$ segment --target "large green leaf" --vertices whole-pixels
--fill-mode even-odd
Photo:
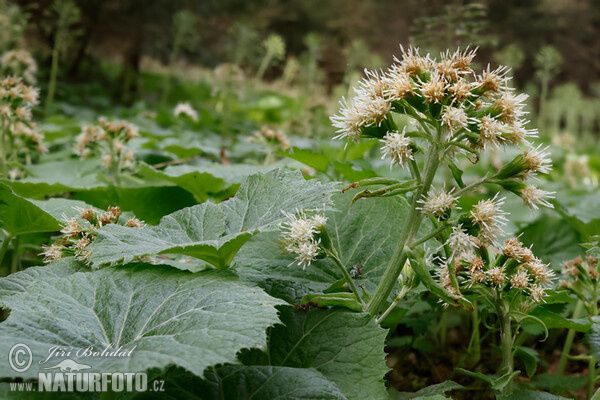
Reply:
[[[31,267],[19,272],[11,274],[8,276],[0,279],[0,302],[4,298],[16,294],[21,294],[27,292],[29,286],[37,280],[70,276],[77,272],[84,271],[90,271],[88,267],[76,261],[71,257],[69,257],[50,264],[45,266]]]
[[[203,400],[219,399],[236,400],[260,400],[264,399],[309,400],[345,400],[346,398],[340,389],[322,374],[314,369],[309,369],[269,366],[227,366],[208,371],[206,375],[206,381],[200,382],[190,382],[194,385],[188,385],[187,390],[178,392],[182,395],[192,392],[200,393]],[[188,398],[188,395],[179,397],[171,395],[173,399]],[[167,383],[166,391],[170,390]]]
[[[8,319],[0,324],[0,357],[7,359],[10,348],[18,342],[28,345],[34,355],[31,369],[19,374],[6,363],[0,363],[0,377],[36,378],[40,367],[57,365],[61,358],[54,358],[46,364],[38,365],[54,346],[103,349],[109,347],[133,350],[132,357],[79,357],[73,352],[68,358],[92,367],[91,371],[112,371],[133,372],[176,365],[200,376],[208,366],[236,361],[236,352],[245,347],[266,346],[266,329],[279,321],[275,306],[283,302],[265,294],[261,289],[248,287],[238,282],[237,278],[225,270],[194,274],[163,267],[142,265],[128,268],[107,268],[94,272],[78,273],[65,277],[39,279],[28,285],[23,293],[2,298],[2,305],[12,310]]]
[[[367,289],[374,289],[379,281],[396,247],[409,207],[406,201],[399,197],[361,199],[351,206],[351,201],[356,191],[349,191],[334,197],[336,209],[341,212],[327,212],[327,228],[342,262],[349,270],[355,267],[362,269],[357,282],[364,283]],[[277,233],[270,232],[257,235],[244,246],[236,256],[233,263],[241,279],[257,283],[271,294],[285,299],[290,302],[298,302],[306,293],[323,290],[344,277],[329,259],[315,261],[304,270],[296,265],[291,265],[294,259],[293,255],[284,254]]]
[[[118,206],[124,211],[130,211],[139,218],[150,224],[157,224],[162,217],[182,208],[197,204],[192,195],[187,191],[171,184],[164,184],[160,183],[161,186],[152,186],[152,182],[144,186],[134,187],[110,187],[80,191],[74,194],[73,198],[78,199],[102,209],[106,209],[110,206]]]
[[[307,312],[297,312],[286,308],[281,314],[281,319],[284,325],[277,325],[272,330],[269,342],[270,361],[272,365],[288,366],[298,368],[313,368],[320,372],[336,384],[348,399],[366,400],[387,399],[383,378],[388,369],[385,364],[384,342],[387,332],[378,326],[369,315],[351,312],[343,309],[313,309]]]
[[[553,268],[559,270],[564,262],[571,259],[584,254],[583,248],[579,244],[582,240],[578,232],[563,220],[549,215],[545,215],[521,230],[522,236],[519,238],[527,245],[533,245],[532,249],[535,255],[539,257],[544,261],[552,264]]]
[[[187,165],[171,167],[167,167],[164,171],[160,171],[153,168],[146,164],[142,164],[138,172],[142,176],[147,179],[164,180],[175,184],[191,193],[198,202],[202,202],[227,188],[230,184],[223,179],[215,176],[206,168],[196,168]]]
[[[465,388],[463,386],[455,382],[449,380],[438,384],[431,385],[420,390],[416,392],[399,392],[394,389],[390,389],[390,395],[393,400],[410,400],[427,399],[436,398],[435,395],[442,399],[448,398],[444,396],[447,392],[454,390],[460,390]]]
[[[57,220],[34,204],[29,200],[15,194],[13,190],[7,185],[0,183],[0,227],[8,232],[13,236],[27,233],[40,232],[50,232],[60,230],[60,226]]]
[[[46,195],[62,193],[72,191],[88,190],[105,186],[97,177],[101,163],[99,159],[80,160],[72,159],[70,160],[48,162],[28,167],[28,171],[33,176],[17,181],[3,181],[14,189],[16,193],[25,197],[37,198],[41,198]]]
[[[61,229],[60,223],[63,219],[75,216],[79,214],[78,207],[85,208],[89,205],[81,201],[59,198],[55,198],[47,200],[33,200],[22,197],[18,195],[7,185],[0,183],[0,228],[4,229],[14,236],[28,233],[47,232],[57,231]]]
[[[103,227],[95,241],[89,248],[92,252],[90,259],[94,266],[119,262],[128,262],[143,256],[159,254],[184,254],[204,260],[218,267],[228,265],[239,248],[255,233],[274,226],[284,218],[282,211],[293,212],[297,209],[313,209],[326,207],[331,203],[330,198],[334,190],[331,184],[326,185],[314,180],[306,181],[298,171],[274,170],[264,174],[252,175],[241,185],[235,197],[217,205],[205,203],[184,209],[162,218],[159,225],[135,230],[116,225]]]

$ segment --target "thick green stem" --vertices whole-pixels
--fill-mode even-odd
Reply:
[[[566,339],[564,343],[562,351],[557,370],[557,375],[563,375],[571,348],[576,333],[573,329],[569,329]],[[583,302],[580,299],[577,303],[573,313],[573,319],[576,319],[580,317],[584,306]]]
[[[513,336],[511,326],[511,319],[509,313],[509,307],[504,307],[499,315],[500,321],[500,331],[501,343],[502,362],[499,369],[499,374],[503,375],[512,373],[514,369],[513,346]],[[512,391],[512,380],[502,389],[502,394],[510,394]]]
[[[587,399],[591,399],[594,394],[595,385],[596,381],[596,360],[594,356],[591,356],[589,361],[588,364],[588,376]]]
[[[480,361],[481,357],[481,337],[479,327],[480,320],[479,319],[478,305],[476,301],[473,301],[472,324],[472,333],[467,353],[469,354],[470,360],[471,365],[476,365]]]
[[[400,292],[396,297],[394,300],[386,310],[382,313],[380,317],[376,319],[376,324],[381,324],[381,323],[397,305],[403,297],[407,294],[410,289],[410,287],[405,285],[406,286],[403,286]]]
[[[408,256],[405,250],[405,246],[414,240],[422,220],[422,214],[417,208],[419,204],[418,200],[428,192],[439,165],[439,150],[436,144],[431,144],[426,155],[424,169],[422,185],[419,190],[414,191],[410,210],[402,233],[396,249],[367,309],[372,315],[376,315],[386,306],[387,300],[403,268]]]

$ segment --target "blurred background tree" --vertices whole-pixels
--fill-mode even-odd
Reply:
[[[314,91],[318,86],[329,90],[341,84],[348,87],[363,68],[391,61],[390,55],[399,53],[398,44],[416,44],[432,53],[457,46],[479,46],[479,62],[504,63],[519,71],[514,86],[524,87],[527,82],[540,82],[537,90],[542,103],[550,98],[552,89],[564,82],[574,82],[584,96],[593,95],[593,84],[600,80],[600,3],[594,0],[453,0],[333,0],[325,2],[314,0],[208,0],[200,2],[189,0],[73,0],[80,12],[80,19],[69,26],[69,37],[76,31],[81,33],[62,56],[57,79],[72,82],[92,76],[99,85],[112,88],[115,97],[127,103],[139,94],[139,73],[144,60],[150,59],[170,68],[181,62],[212,68],[224,63],[235,63],[249,76],[263,76],[266,80],[281,79],[284,83],[293,79],[306,84]],[[0,26],[8,18],[18,18],[9,6],[15,3],[30,14],[28,28],[25,33],[28,44],[49,72],[58,32],[45,29],[48,10],[52,10],[53,0],[13,0],[1,6]],[[565,61],[559,71],[543,71],[540,62],[541,48],[551,48]],[[263,42],[273,34],[282,39],[285,56],[267,58]],[[182,12],[194,17],[189,37],[175,42],[180,24],[173,17]],[[1,45],[6,47],[11,34],[3,28]],[[261,61],[268,60],[267,64],[261,69]]]

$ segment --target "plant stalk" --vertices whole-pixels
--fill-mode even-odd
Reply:
[[[422,213],[417,208],[419,204],[418,201],[428,192],[439,165],[439,150],[436,144],[432,144],[428,149],[425,160],[424,170],[422,184],[421,188],[413,192],[411,207],[401,236],[396,249],[382,278],[378,285],[373,297],[369,303],[367,310],[370,314],[375,315],[379,313],[385,306],[388,298],[401,272],[408,257],[405,246],[414,240],[422,221]]]
[[[347,270],[334,252],[328,249],[325,249],[326,254],[331,258],[342,273],[345,279],[351,288],[358,302],[364,306],[364,303],[360,296],[358,289],[354,281]]]
[[[502,362],[499,369],[499,374],[503,375],[512,373],[514,369],[513,346],[513,338],[511,326],[511,320],[509,312],[510,308],[505,304],[501,310],[500,319],[500,330]],[[502,395],[510,394],[512,391],[512,379],[502,390]]]
[[[563,347],[557,370],[557,375],[563,375],[567,362],[570,351],[576,333],[573,329],[569,329]],[[582,301],[579,299],[574,309],[572,318],[575,319],[580,317],[583,310],[584,305]]]

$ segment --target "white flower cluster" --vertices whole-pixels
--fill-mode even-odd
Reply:
[[[457,151],[478,154],[481,150],[509,145],[521,146],[522,154],[500,171],[503,180],[514,182],[509,189],[522,197],[525,204],[534,209],[540,205],[551,206],[547,199],[551,193],[542,191],[531,185],[525,185],[521,181],[540,173],[546,174],[551,170],[548,148],[534,147],[529,140],[537,135],[537,130],[524,128],[527,124],[525,106],[526,94],[515,94],[509,83],[508,69],[504,67],[493,69],[488,67],[478,75],[470,66],[476,54],[475,50],[456,51],[443,53],[439,59],[420,55],[417,48],[409,48],[385,71],[365,71],[365,77],[355,90],[356,94],[350,101],[342,98],[339,113],[331,117],[332,124],[337,130],[337,137],[357,141],[362,137],[380,137],[383,144],[383,158],[391,158],[391,165],[405,166],[414,156],[413,137],[424,137],[423,132],[407,132],[405,127],[400,133],[392,117],[392,113],[406,114],[416,120],[422,130],[440,130],[439,137],[429,138],[452,148],[448,155],[456,155]]]
[[[249,142],[260,142],[264,143],[268,145],[274,145],[279,148],[283,151],[285,151],[291,148],[291,143],[285,133],[279,129],[271,129],[268,125],[263,125],[259,131],[254,132],[253,136],[249,138]]]
[[[44,135],[37,130],[37,126],[32,120],[32,107],[38,104],[39,98],[39,93],[38,89],[24,84],[21,78],[13,77],[5,77],[0,82],[0,129],[12,135],[11,146],[7,143],[0,143],[5,149],[11,147],[16,151],[27,148],[31,148],[40,153],[48,152],[44,142]],[[9,139],[2,136],[7,141]]]
[[[22,76],[25,82],[29,84],[35,84],[36,80],[35,75],[38,69],[36,62],[29,51],[21,49],[19,50],[11,50],[4,53],[1,58],[0,61],[3,73],[18,76]]]
[[[321,242],[317,235],[325,226],[327,218],[320,214],[316,214],[309,218],[302,211],[295,214],[283,212],[287,219],[287,221],[281,224],[283,242],[286,252],[296,254],[295,262],[304,269],[321,253],[320,246]]]
[[[524,292],[533,303],[541,302],[546,294],[545,287],[550,286],[554,278],[554,272],[538,258],[534,256],[530,248],[526,247],[516,238],[509,238],[495,256],[485,260],[476,252],[477,243],[474,237],[460,237],[465,234],[457,227],[454,234],[454,242],[448,244],[453,245],[454,252],[451,258],[440,265],[437,272],[439,283],[448,291],[453,294],[467,292],[477,285],[500,288],[514,289]],[[453,284],[451,274],[455,275],[457,285]],[[460,242],[459,237],[465,241]]]
[[[195,122],[199,121],[198,120],[198,114],[196,110],[192,107],[190,103],[187,102],[183,103],[178,103],[174,109],[172,114],[176,117],[183,115],[187,116]]]
[[[57,261],[67,256],[72,256],[81,261],[87,261],[91,254],[91,252],[88,248],[95,238],[100,227],[110,224],[121,224],[128,227],[141,229],[145,226],[143,222],[134,217],[129,219],[123,223],[119,222],[122,213],[119,207],[108,207],[107,212],[99,213],[90,208],[77,208],[79,216],[71,218],[64,218],[64,225],[60,232],[63,235],[58,238],[49,246],[44,246],[42,254],[46,263]]]
[[[133,151],[127,150],[126,146],[129,141],[139,136],[138,128],[134,125],[125,121],[110,121],[103,117],[99,118],[99,125],[88,125],[83,127],[81,133],[77,136],[74,152],[82,158],[87,158],[96,153],[102,157],[103,164],[105,168],[109,168],[113,165],[117,165],[119,169],[123,168],[130,169],[134,167],[135,157]]]

